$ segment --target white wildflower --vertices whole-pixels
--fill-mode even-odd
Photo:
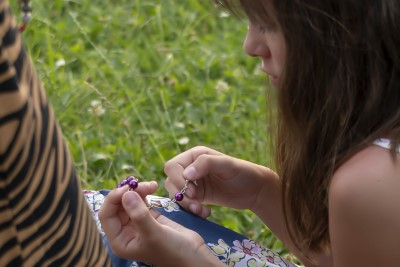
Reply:
[[[175,127],[182,129],[186,128],[185,127],[185,124],[181,122],[176,122],[175,125]]]
[[[166,56],[166,60],[168,61],[172,61],[174,58],[173,54],[172,53],[168,53]]]
[[[135,167],[133,165],[127,164],[123,164],[121,167],[122,170],[135,170]]]
[[[102,103],[98,100],[92,100],[90,104],[91,107],[88,110],[92,115],[98,117],[102,116],[105,112],[105,110],[102,105]]]
[[[219,15],[219,17],[223,18],[228,17],[231,15],[227,12],[226,11],[222,11]]]
[[[189,138],[187,137],[183,137],[179,139],[178,142],[180,145],[185,145],[189,143]]]
[[[229,89],[229,84],[226,82],[222,80],[218,80],[216,85],[215,87],[215,91],[216,89],[217,93],[222,94],[228,91]]]
[[[64,59],[60,59],[56,61],[55,64],[55,68],[58,69],[61,67],[65,66],[66,65],[66,61]]]

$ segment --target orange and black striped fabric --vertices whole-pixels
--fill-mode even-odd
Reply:
[[[0,163],[0,266],[111,266],[108,254],[88,206],[84,198],[73,168],[72,160],[43,89],[29,59],[21,43],[21,38],[16,29],[16,21],[11,13],[8,1],[0,0]]]

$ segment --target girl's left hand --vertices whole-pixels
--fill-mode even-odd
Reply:
[[[157,184],[153,182],[151,183],[140,183],[138,188],[134,191],[128,191],[128,186],[116,189],[110,192],[106,198],[100,211],[99,216],[102,226],[112,250],[115,255],[125,259],[131,259],[160,266],[193,266],[194,263],[214,262],[216,258],[210,253],[203,240],[198,234],[176,223],[161,215],[156,210],[148,208],[144,201],[146,194],[153,194],[156,190]]]

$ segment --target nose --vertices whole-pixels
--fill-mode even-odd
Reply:
[[[251,24],[249,24],[248,30],[246,38],[244,42],[243,48],[248,55],[254,57],[262,57],[266,58],[271,56],[271,54],[266,41],[267,41],[263,34],[255,27]]]

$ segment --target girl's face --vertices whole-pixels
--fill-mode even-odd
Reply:
[[[272,27],[260,27],[250,22],[249,24],[247,36],[244,43],[244,49],[248,55],[255,57],[260,57],[262,65],[262,70],[268,74],[270,78],[273,85],[277,87],[280,83],[285,63],[286,57],[286,47],[284,37],[280,27],[276,26]]]

